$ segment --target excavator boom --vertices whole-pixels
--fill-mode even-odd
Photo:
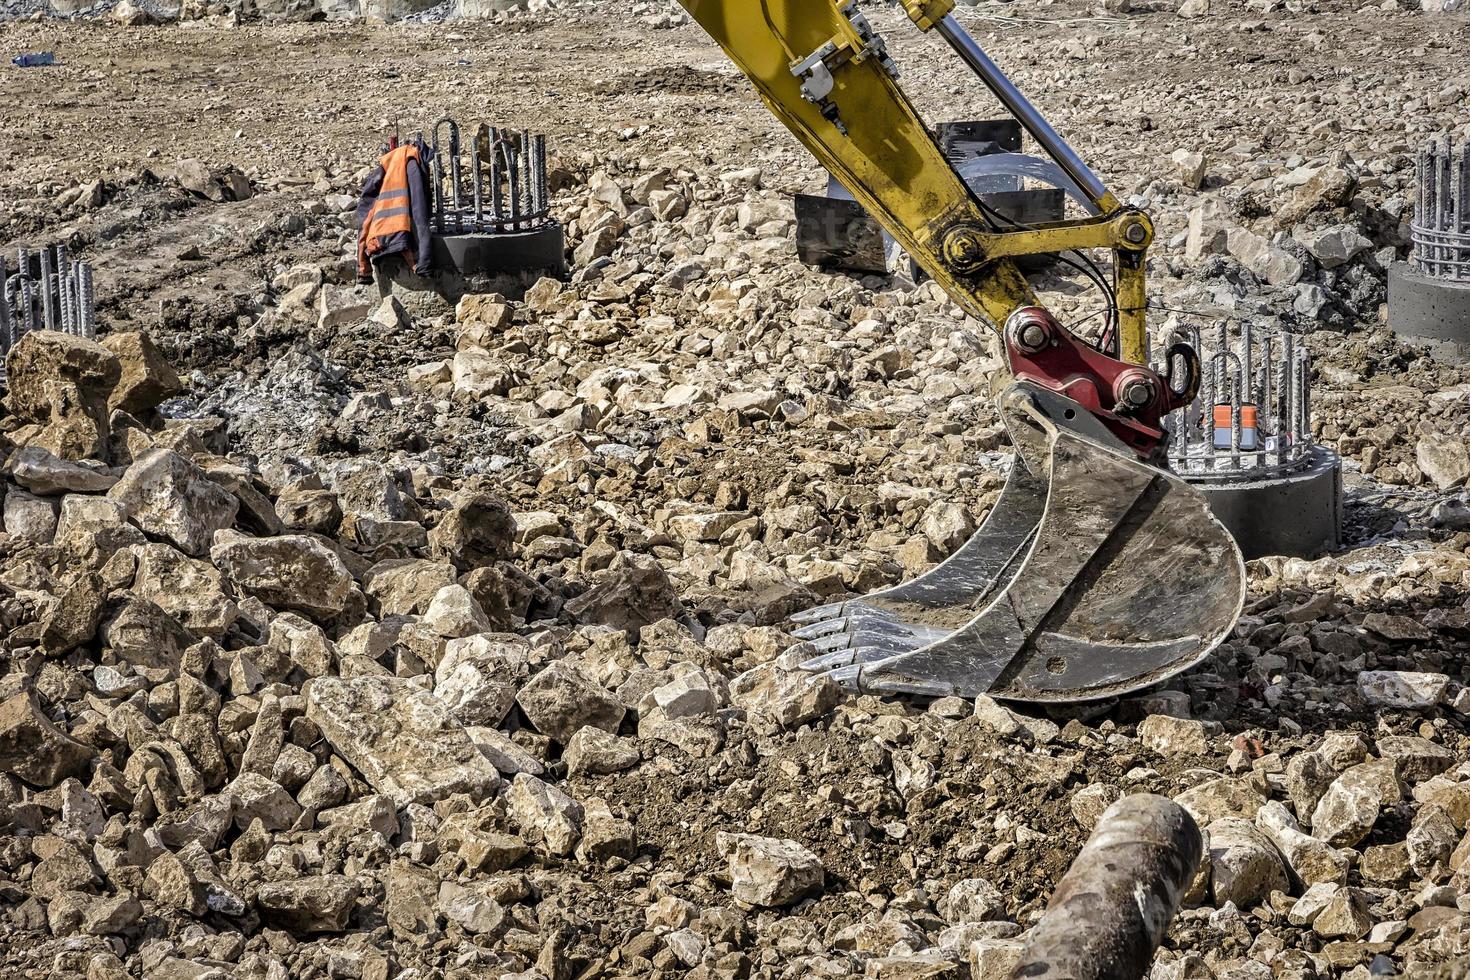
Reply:
[[[1156,465],[1167,438],[1161,419],[1196,397],[1199,361],[1185,344],[1169,349],[1166,375],[1150,367],[1145,313],[1144,257],[1154,232],[1146,213],[1124,207],[954,19],[954,0],[898,0],[917,29],[941,36],[1043,148],[1059,183],[1089,212],[1081,218],[1027,228],[1005,219],[970,192],[899,85],[899,68],[856,0],[680,0],[751,81],[769,109],[965,312],[1000,329],[1013,382],[997,403],[1018,450],[1005,491],[981,530],[950,559],[915,581],[866,597],[808,611],[798,618],[804,666],[862,690],[1060,701],[1106,697],[1155,683],[1196,663],[1230,633],[1242,607],[1246,582],[1240,552],[1198,493]],[[1115,269],[1105,340],[1095,345],[1076,337],[1043,308],[1014,261],[1018,256],[1109,249]]]

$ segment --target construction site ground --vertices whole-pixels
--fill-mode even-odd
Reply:
[[[1313,353],[1316,437],[1345,459],[1344,548],[1319,560],[1252,561],[1244,618],[1229,642],[1160,693],[1050,713],[1020,705],[795,691],[781,661],[790,612],[910,578],[949,555],[988,512],[1004,481],[1008,444],[990,399],[1002,372],[990,332],[929,285],[828,273],[797,262],[790,195],[822,190],[827,178],[702,31],[670,5],[571,4],[498,22],[236,24],[222,16],[151,28],[50,20],[0,23],[0,64],[23,51],[56,50],[57,67],[0,70],[0,255],[60,241],[95,268],[101,336],[144,332],[178,373],[177,389],[100,463],[116,478],[165,445],[237,488],[242,536],[329,538],[351,577],[331,616],[238,585],[234,530],[191,552],[182,598],[117,568],[112,552],[166,547],[78,525],[6,534],[0,554],[0,715],[0,791],[0,977],[472,977],[1001,977],[1105,806],[1136,791],[1178,798],[1210,833],[1209,859],[1151,968],[1154,980],[1450,977],[1470,950],[1470,507],[1470,370],[1434,361],[1386,331],[1386,265],[1407,257],[1414,154],[1427,138],[1466,124],[1470,18],[1385,5],[1214,0],[1196,17],[1156,0],[1016,3],[959,7],[958,17],[1122,198],[1150,210],[1159,231],[1150,266],[1156,335],[1229,312],[1285,324]],[[447,117],[545,133],[552,147],[553,214],[568,228],[571,281],[475,305],[355,285],[353,209],[382,143]],[[485,632],[529,692],[497,718],[465,722],[509,787],[378,810],[390,794],[334,736],[324,680],[365,676],[363,659],[415,683],[384,716],[436,686],[446,642]],[[870,4],[911,95],[931,121],[996,118],[999,107],[936,38],[919,36],[889,7]],[[58,652],[46,647],[78,574],[106,594],[89,632]],[[1062,318],[1080,322],[1097,308],[1084,283],[1050,269],[1037,285]],[[240,618],[161,657],[181,621],[227,598]],[[473,540],[492,577],[444,539],[499,507],[510,522]],[[647,698],[676,684],[700,693],[702,710],[663,719]],[[447,624],[433,582],[470,600],[472,631]],[[218,642],[211,668],[188,679],[189,651]],[[11,416],[6,438],[34,437],[41,421]],[[338,519],[295,518],[330,495]],[[306,668],[306,649],[330,650],[325,671]],[[300,773],[260,760],[270,744]],[[502,852],[468,857],[475,834]],[[10,464],[7,494],[30,497]],[[366,740],[389,742],[369,712]]]

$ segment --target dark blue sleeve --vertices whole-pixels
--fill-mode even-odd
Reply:
[[[415,243],[417,250],[415,272],[420,275],[429,275],[432,271],[432,206],[430,182],[420,160],[410,160],[407,175],[409,183]]]
[[[356,214],[357,227],[361,229],[375,203],[386,175],[383,166],[378,166],[369,176],[363,186]]]

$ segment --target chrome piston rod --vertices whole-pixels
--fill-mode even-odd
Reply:
[[[1070,177],[1100,207],[1111,194],[1103,182],[1019,90],[951,14],[942,18],[937,26],[938,32],[986,85],[1007,109]]]

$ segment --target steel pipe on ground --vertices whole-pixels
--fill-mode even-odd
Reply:
[[[1199,827],[1183,807],[1155,794],[1124,797],[1109,808],[1056,890],[1040,922],[1033,929],[1011,980],[1138,980],[1143,977],[1203,858],[1203,838]]]

